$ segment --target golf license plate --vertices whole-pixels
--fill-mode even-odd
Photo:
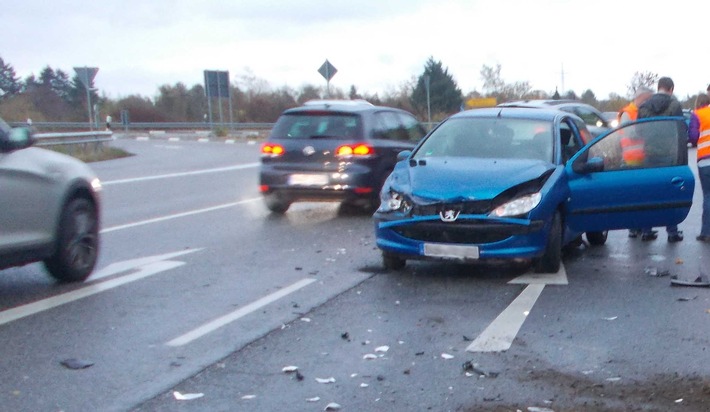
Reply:
[[[431,257],[462,259],[479,259],[479,250],[478,246],[442,244],[438,244],[424,243],[424,255]]]
[[[291,174],[288,179],[288,184],[298,186],[322,186],[328,184],[328,176],[321,174]]]

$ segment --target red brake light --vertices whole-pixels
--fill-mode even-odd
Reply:
[[[337,148],[336,152],[336,156],[346,157],[353,156],[371,156],[375,153],[373,148],[366,144],[362,143],[358,143],[356,144],[348,145],[344,145]]]
[[[285,153],[285,150],[283,146],[279,144],[265,143],[263,145],[262,143],[261,151],[262,155],[270,156],[274,157],[279,156]]]

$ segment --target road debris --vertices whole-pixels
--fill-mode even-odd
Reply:
[[[318,383],[325,384],[335,383],[336,382],[335,378],[331,377],[327,378],[315,378],[315,379]]]
[[[320,400],[320,397],[316,397],[318,396],[315,397],[306,399],[307,402],[312,402],[310,403],[317,402]]]
[[[367,388],[369,385],[366,383],[361,383],[360,386],[362,388]]]
[[[373,360],[378,358],[377,355],[373,354],[365,354],[363,357],[364,360]]]
[[[696,299],[699,297],[696,295],[692,297],[681,297],[677,299],[677,301],[684,302],[691,301]]]
[[[707,276],[703,275],[698,276],[693,279],[685,279],[681,278],[676,275],[671,276],[671,286],[691,286],[706,287],[710,286],[710,280]]]
[[[306,317],[304,317],[300,319],[301,321],[306,322],[311,322],[311,319]]]
[[[340,404],[333,402],[331,403],[329,403],[324,409],[324,411],[334,411],[339,410],[342,408]]]
[[[380,346],[375,349],[375,352],[381,352],[385,353],[389,350],[389,346],[385,345],[381,346]]]
[[[70,358],[64,360],[60,362],[63,366],[69,369],[76,370],[84,369],[90,367],[94,365],[94,363],[74,358]]]
[[[543,407],[529,407],[526,409],[530,412],[555,412],[555,411],[549,408]]]
[[[496,378],[499,374],[498,372],[494,372],[488,371],[481,369],[479,365],[470,361],[467,361],[462,364],[462,369],[466,372],[466,376],[473,376],[472,372],[482,377],[491,378]]]
[[[658,268],[649,266],[644,269],[644,273],[652,277],[664,277],[670,275],[670,271],[668,270],[660,270],[659,272]]]
[[[243,400],[248,400],[255,399],[256,397],[256,395],[245,395],[240,398]]]
[[[282,369],[282,372],[286,373],[290,373],[295,372],[299,369],[298,368],[297,366],[287,366]]]
[[[617,317],[619,316],[615,316],[611,317],[604,317],[603,319],[607,321],[613,321],[619,318]]]
[[[202,397],[205,395],[202,393],[190,393],[182,394],[181,392],[175,391],[174,390],[173,395],[176,400],[179,400],[184,401],[197,399]]]
[[[442,353],[441,356],[442,358],[446,360],[453,359],[454,357],[455,356],[446,353]]]

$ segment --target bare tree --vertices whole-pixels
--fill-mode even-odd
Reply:
[[[650,72],[651,71],[641,72],[636,71],[633,76],[630,83],[627,87],[627,93],[629,98],[633,97],[637,89],[642,86],[648,87],[653,89],[655,86],[660,75]]]

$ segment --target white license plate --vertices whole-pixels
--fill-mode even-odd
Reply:
[[[431,257],[451,258],[460,259],[479,259],[479,248],[476,246],[443,244],[434,244],[424,243],[424,255]]]
[[[288,181],[288,185],[307,186],[322,186],[328,184],[328,179],[327,175],[317,174],[294,174],[289,176]]]

